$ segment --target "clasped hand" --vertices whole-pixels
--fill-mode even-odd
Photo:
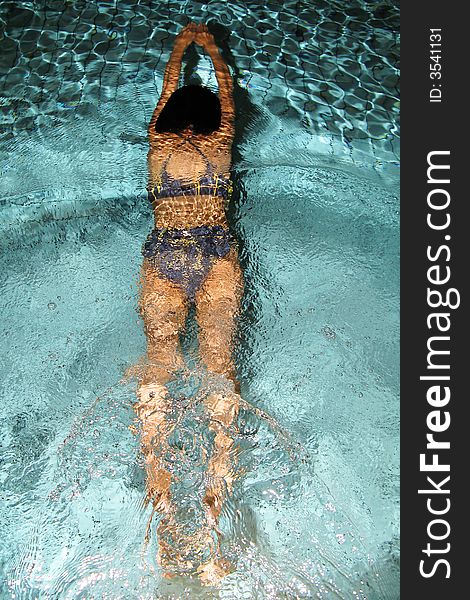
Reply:
[[[198,24],[190,22],[179,33],[175,40],[175,46],[182,45],[186,47],[193,42],[202,47],[208,49],[215,46],[214,36],[209,31],[207,25],[203,24]]]

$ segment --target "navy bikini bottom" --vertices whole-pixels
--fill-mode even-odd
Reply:
[[[142,254],[161,275],[170,281],[182,287],[189,299],[193,301],[197,292],[205,279],[214,260],[226,256],[230,250],[234,238],[228,230],[219,225],[212,226],[204,225],[189,229],[156,228],[151,232],[143,246]]]

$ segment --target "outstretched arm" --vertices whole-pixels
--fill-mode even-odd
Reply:
[[[177,89],[180,74],[183,55],[187,47],[194,41],[196,33],[199,29],[197,25],[193,23],[188,23],[181,31],[175,39],[174,46],[171,54],[165,69],[162,91],[160,98],[151,118],[149,125],[149,134],[151,139],[155,132],[154,128],[157,118],[171,95]]]
[[[234,122],[235,110],[233,98],[233,82],[227,65],[223,59],[215,42],[212,34],[210,34],[206,25],[199,25],[193,41],[207,51],[213,63],[219,88],[219,98],[221,105],[222,118],[221,121],[221,128],[233,138]]]

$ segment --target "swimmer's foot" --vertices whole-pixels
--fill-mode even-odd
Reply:
[[[207,556],[213,556],[216,551],[216,545],[209,528],[203,527],[191,534],[184,533],[182,526],[177,523],[172,514],[168,514],[163,516],[157,528],[158,542],[158,546],[157,561],[162,569],[164,577],[169,578],[179,574],[193,574],[197,572],[196,566],[206,559],[207,561]]]
[[[184,574],[188,575],[197,574],[202,584],[210,586],[216,585],[227,575],[235,570],[232,564],[226,559],[219,556],[220,548],[216,547],[210,530],[203,528],[194,534],[187,536],[180,536],[170,543],[164,538],[160,530],[159,535],[159,548],[157,556],[157,560],[162,570],[163,577],[170,579],[178,575]]]
[[[198,567],[197,572],[202,584],[208,586],[215,586],[227,575],[231,573],[235,570],[232,564],[227,559],[221,558],[215,558],[211,557],[210,559]]]

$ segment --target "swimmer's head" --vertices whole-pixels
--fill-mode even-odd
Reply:
[[[197,134],[209,134],[220,128],[221,118],[221,107],[218,95],[207,88],[197,85],[187,85],[176,90],[169,98],[159,116],[155,124],[155,131],[158,133],[170,132],[177,133],[190,129]]]

